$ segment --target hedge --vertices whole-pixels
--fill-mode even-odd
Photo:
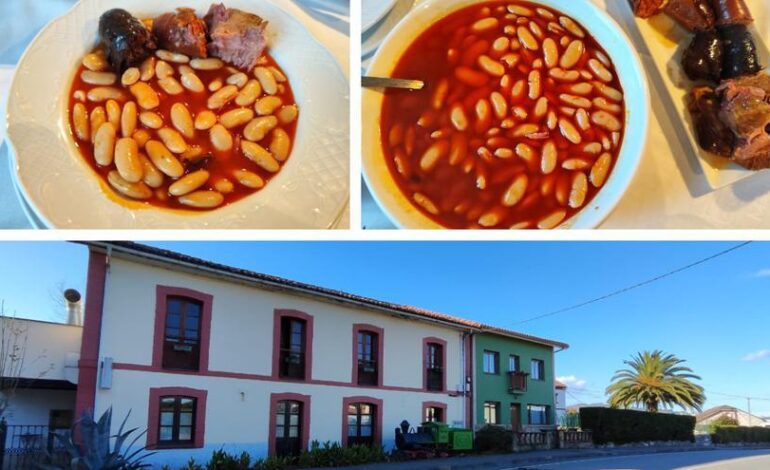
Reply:
[[[474,449],[479,452],[491,452],[500,453],[511,452],[513,449],[513,432],[499,426],[487,425],[476,431]]]
[[[712,434],[712,440],[715,444],[742,443],[765,443],[770,442],[770,428],[740,426],[722,425],[724,426],[717,426]]]
[[[654,413],[632,410],[605,408],[597,407],[593,408],[580,408],[581,428],[592,431],[594,443],[599,444],[611,443],[620,444],[651,441],[694,441],[695,417],[670,414]]]

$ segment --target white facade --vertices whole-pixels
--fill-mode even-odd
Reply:
[[[554,401],[556,420],[556,424],[560,425],[565,422],[567,412],[566,401],[566,395],[567,389],[566,385],[557,382],[554,389]]]
[[[465,419],[465,398],[454,393],[464,382],[461,330],[433,323],[401,318],[365,309],[252,286],[230,280],[140,263],[112,256],[106,276],[99,354],[100,363],[111,359],[114,365],[111,371],[101,368],[102,384],[96,384],[95,411],[97,416],[109,407],[113,406],[115,419],[119,421],[130,411],[129,427],[150,427],[149,388],[168,387],[186,387],[207,391],[204,447],[196,449],[162,450],[154,458],[153,463],[183,464],[191,456],[200,461],[206,461],[213,451],[223,447],[230,452],[247,451],[255,457],[265,457],[268,449],[271,393],[296,393],[310,396],[309,441],[341,441],[343,429],[343,397],[364,396],[382,400],[382,443],[387,449],[393,446],[394,430],[404,418],[414,425],[422,420],[423,402],[438,402],[446,405],[445,422],[463,426]],[[152,370],[156,312],[156,289],[158,285],[191,289],[213,296],[208,371],[202,374],[169,372]],[[310,382],[294,383],[272,379],[274,313],[276,309],[294,309],[313,316],[312,375]],[[353,324],[371,324],[384,330],[383,363],[383,388],[352,386],[353,354]],[[447,392],[423,392],[423,340],[426,336],[445,340],[445,371]],[[111,379],[110,389],[102,387]]]
[[[770,427],[770,420],[751,414],[743,410],[737,408],[725,406],[721,406],[705,411],[700,415],[698,417],[698,425],[707,425],[721,418],[728,417],[736,420],[739,426]]]

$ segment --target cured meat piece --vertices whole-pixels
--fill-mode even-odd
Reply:
[[[115,72],[120,75],[128,67],[137,66],[157,49],[156,43],[150,31],[139,20],[123,9],[113,9],[104,13],[99,19],[99,36],[105,47],[108,61]]]
[[[267,41],[265,33],[267,22],[258,16],[236,9],[229,9],[220,4],[213,4],[204,19],[209,31],[210,42],[208,46],[209,54],[242,69],[251,70],[256,64],[267,46]]]
[[[712,6],[716,17],[717,25],[721,26],[738,24],[747,25],[753,22],[753,18],[744,0],[710,0]]]
[[[713,28],[716,21],[714,11],[708,0],[670,0],[664,7],[665,13],[672,17],[686,28],[692,31],[708,30]]]
[[[723,46],[717,31],[709,30],[711,31],[698,31],[690,44],[683,54],[682,59],[683,68],[688,77],[693,81],[702,80],[718,83],[722,74],[723,62]]]
[[[735,24],[719,28],[719,33],[722,40],[723,48],[723,61],[722,78],[727,79],[754,74],[760,71],[761,67],[757,54],[756,46],[751,35],[744,24]]]
[[[661,11],[667,0],[630,0],[631,6],[635,15],[641,18],[648,18],[653,16]]]
[[[207,57],[206,24],[197,17],[194,10],[189,8],[178,8],[176,13],[167,13],[155,19],[153,23],[153,33],[157,39],[157,43],[160,48],[194,57]]]
[[[732,155],[735,137],[731,129],[720,119],[721,101],[714,88],[703,86],[694,88],[690,91],[688,108],[693,119],[696,135],[699,145],[706,151],[728,158]]]

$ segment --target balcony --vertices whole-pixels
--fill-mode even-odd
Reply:
[[[508,389],[509,393],[517,394],[527,392],[527,385],[528,373],[517,371],[508,371],[509,380],[509,384]]]

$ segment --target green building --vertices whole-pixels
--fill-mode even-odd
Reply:
[[[515,430],[534,431],[555,426],[556,422],[554,390],[555,375],[554,358],[556,352],[566,349],[567,344],[526,335],[513,336],[508,333],[482,333],[473,336],[474,365],[473,363],[474,403],[473,424],[477,428],[489,423],[509,427]]]

